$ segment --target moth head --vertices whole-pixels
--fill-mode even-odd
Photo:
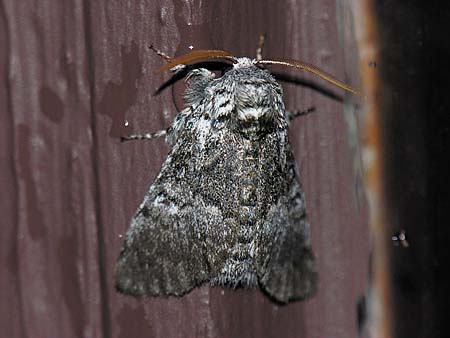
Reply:
[[[282,96],[282,88],[272,75],[266,71],[257,67],[253,63],[245,64],[253,60],[241,58],[230,73],[230,77],[234,79],[233,83],[232,118],[239,129],[246,131],[254,131],[258,133],[264,133],[275,128],[286,129],[286,122],[285,111]]]
[[[278,65],[291,67],[309,72],[334,85],[357,95],[362,95],[359,91],[338,80],[314,66],[298,60],[264,60],[241,57],[236,57],[226,51],[216,50],[198,50],[174,59],[166,58],[169,62],[159,70],[159,72],[179,69],[190,63],[202,61],[224,61],[233,63],[233,69],[220,78],[213,82],[214,74],[202,69],[191,71],[188,78],[192,80],[185,93],[185,101],[189,106],[198,102],[205,98],[209,98],[209,112],[213,126],[220,129],[226,127],[243,134],[247,137],[259,137],[272,130],[285,130],[288,124],[282,99],[282,90],[277,82],[263,67],[267,65]]]

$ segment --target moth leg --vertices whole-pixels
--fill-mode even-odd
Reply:
[[[257,48],[256,53],[256,60],[262,60],[262,50],[264,46],[265,40],[265,34],[260,34]]]
[[[174,59],[173,58],[169,56],[165,53],[159,50],[155,47],[154,48],[153,44],[148,47],[148,48],[152,50],[154,52],[159,56],[163,58],[166,62],[170,62]]]
[[[309,114],[315,111],[315,107],[311,107],[307,109],[302,111],[286,111],[287,117],[288,115],[288,120],[291,121],[295,118],[300,116],[304,116]]]
[[[159,130],[161,131],[154,132],[150,132],[142,134],[133,134],[126,136],[122,136],[121,139],[122,142],[133,140],[150,140],[165,136],[166,136],[167,132],[166,130]]]

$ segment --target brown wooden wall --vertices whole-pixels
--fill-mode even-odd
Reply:
[[[5,0],[0,2],[0,152],[1,158],[0,317],[1,337],[115,337],[120,338],[161,337],[357,337],[357,303],[366,292],[369,255],[367,209],[362,186],[358,139],[359,120],[352,103],[355,99],[307,74],[279,68],[273,69],[292,78],[284,83],[286,107],[291,110],[315,107],[317,112],[294,121],[290,133],[305,192],[320,280],[317,296],[307,301],[281,306],[274,304],[257,290],[231,290],[204,286],[181,298],[138,300],[115,293],[112,277],[114,264],[131,217],[158,171],[169,149],[162,140],[121,144],[118,138],[133,131],[155,131],[168,127],[180,106],[181,81],[155,96],[151,95],[170,76],[153,73],[163,62],[146,47],[152,43],[172,56],[180,55],[194,48],[224,49],[238,55],[254,56],[259,33],[267,33],[266,57],[298,58],[312,63],[358,87],[358,51],[355,43],[352,12],[349,1],[335,2],[330,0],[262,1],[169,1]]]

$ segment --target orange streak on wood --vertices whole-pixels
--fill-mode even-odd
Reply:
[[[366,117],[363,135],[363,155],[365,171],[365,180],[367,195],[369,203],[370,223],[373,250],[371,292],[369,312],[370,316],[369,329],[370,335],[375,338],[393,338],[392,297],[389,254],[389,248],[386,240],[387,236],[387,226],[384,184],[383,142],[382,137],[381,109],[379,97],[380,89],[382,84],[376,63],[379,58],[379,41],[377,23],[373,0],[353,1],[356,35],[360,51],[360,66],[364,88],[367,97],[365,101]]]

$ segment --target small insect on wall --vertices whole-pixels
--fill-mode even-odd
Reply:
[[[355,94],[359,92],[313,66],[294,60],[263,60],[259,48],[256,58],[236,57],[224,51],[212,50],[199,50],[173,60],[159,52],[169,63],[159,70],[186,70],[186,64],[203,60],[225,60],[234,64],[221,78],[205,68],[193,68],[187,75],[188,84],[184,97],[186,105],[166,131],[127,136],[124,140],[152,139],[164,136],[172,148],[157,177],[149,189],[131,222],[116,268],[116,287],[121,292],[137,296],[181,296],[195,287],[207,282],[216,285],[252,287],[257,286],[273,300],[281,303],[307,298],[315,292],[318,278],[315,267],[304,195],[294,157],[288,137],[290,119],[305,113],[294,113],[285,110],[282,89],[275,79],[263,66],[276,64],[293,67],[310,72],[335,85]]]

